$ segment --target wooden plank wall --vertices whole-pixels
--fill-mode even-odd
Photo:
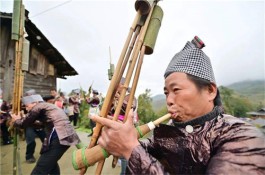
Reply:
[[[29,72],[24,72],[24,84],[23,93],[30,89],[35,89],[38,94],[42,95],[46,95],[50,94],[50,89],[56,89],[56,71],[53,65],[52,66],[44,55],[37,51],[37,56],[35,56],[36,50],[32,49],[35,46],[31,46],[31,52],[29,60]],[[11,102],[13,94],[14,69],[15,61],[15,42],[11,40],[10,34],[11,30],[6,24],[1,26],[1,40],[0,38],[1,43],[0,52],[1,52],[0,56],[0,86],[3,91],[3,99],[7,101]],[[37,64],[32,64],[34,59]],[[35,72],[31,70],[36,70],[37,72],[33,73]]]
[[[42,75],[36,75],[28,73],[25,73],[24,78],[24,87],[23,92],[27,92],[26,91],[31,89],[35,89],[38,94],[43,95],[49,95],[50,93],[50,89],[56,89],[56,77],[52,76],[48,76],[46,77]]]

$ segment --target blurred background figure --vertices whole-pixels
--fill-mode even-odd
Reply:
[[[101,102],[98,91],[97,90],[93,90],[92,95],[93,93],[92,97],[87,97],[86,102],[87,100],[87,102],[90,106],[89,111],[89,115],[99,115],[100,111],[100,110],[99,106]],[[94,121],[90,120],[91,133],[88,136],[88,137],[93,135],[93,129],[96,125],[96,123]]]
[[[25,129],[25,137],[27,145],[26,148],[26,152],[25,159],[26,157],[26,162],[30,164],[36,162],[36,158],[34,156],[36,146],[36,142],[35,140],[36,136],[40,139],[43,144],[45,136],[45,133],[42,122],[41,122],[38,120],[36,120],[36,121],[24,129]],[[31,89],[25,92],[25,96],[30,96],[36,94],[36,91],[33,89]],[[47,101],[51,101],[49,102],[52,103],[54,102],[54,97],[50,95],[49,98],[46,98]],[[24,105],[24,113],[25,114],[27,114],[27,111]]]
[[[12,117],[9,114],[10,109],[6,101],[3,101],[1,104],[0,116],[1,132],[2,141],[3,145],[11,144],[12,142],[10,137],[10,133],[8,131],[8,126],[7,124],[8,120]]]
[[[77,122],[79,119],[80,109],[79,107],[81,103],[80,104],[80,100],[79,93],[74,93],[74,95],[69,98],[69,105],[70,103],[72,104],[74,109],[73,108],[73,113],[74,113],[73,117],[70,117],[73,119],[69,119],[73,121],[73,124],[75,128],[79,127],[77,126]]]

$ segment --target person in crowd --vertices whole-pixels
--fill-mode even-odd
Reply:
[[[24,96],[22,99],[23,104],[25,105],[28,112],[24,118],[20,118],[22,116],[13,114],[12,117],[15,127],[21,127],[26,128],[32,125],[38,119],[43,125],[46,136],[42,145],[41,151],[41,155],[31,173],[32,175],[51,174],[60,174],[60,169],[58,163],[58,161],[63,155],[71,145],[77,145],[80,141],[80,140],[64,111],[53,104],[43,102],[42,97],[38,94],[32,94],[34,95]]]
[[[50,96],[51,94],[54,98],[55,99],[59,97],[59,96],[56,89],[52,88],[54,89],[50,89]]]
[[[80,104],[79,93],[75,93],[74,95],[69,98],[69,103],[73,104],[74,108],[73,124],[76,129],[77,127],[77,122],[79,119],[80,109],[79,107],[81,103]]]
[[[176,54],[170,62],[164,74],[165,81],[164,90],[168,111],[171,115],[171,119],[168,124],[162,124],[154,129],[153,134],[150,138],[143,140],[138,140],[136,131],[133,125],[132,109],[125,124],[123,124],[98,116],[92,116],[91,119],[105,126],[98,143],[112,155],[125,157],[128,162],[126,170],[126,174],[265,174],[265,138],[263,133],[257,128],[233,116],[224,113],[219,92],[214,75],[211,63],[209,57],[200,49],[205,45],[197,36],[192,42],[188,42],[182,50]]]
[[[99,96],[99,94],[97,90],[93,90],[92,93],[93,94],[92,97],[87,97],[86,100],[89,105],[90,105],[89,110],[89,115],[99,115],[100,112],[99,105],[101,102]],[[96,125],[94,121],[92,120],[90,120],[91,133],[87,136],[89,137],[93,135],[93,129]]]
[[[0,117],[1,131],[2,141],[3,145],[13,144],[12,143],[10,136],[10,133],[8,131],[7,121],[8,121],[10,117],[9,112],[10,110],[6,101],[4,100],[1,105],[0,113]]]
[[[24,128],[25,132],[26,148],[26,153],[25,158],[27,163],[31,164],[36,162],[36,159],[34,155],[36,146],[36,142],[35,140],[36,136],[40,139],[42,143],[43,143],[45,136],[45,132],[43,126],[43,124],[39,121],[41,120],[36,120],[35,122],[28,126],[29,127]],[[25,92],[25,96],[28,96],[36,94],[36,93],[35,89],[31,89]],[[27,111],[25,107],[26,106],[22,106],[23,112],[25,114],[27,114]]]
[[[55,97],[51,95],[47,95],[42,97],[45,102],[49,103],[54,104]]]
[[[73,124],[77,122],[77,119],[75,118],[76,116],[74,114],[74,103],[72,100],[71,101],[69,97],[68,111],[68,116],[71,123],[73,122]]]
[[[61,96],[61,92],[59,95],[56,90],[57,89],[50,89],[50,95],[54,97],[54,103],[57,107],[62,108],[63,108],[63,100]]]

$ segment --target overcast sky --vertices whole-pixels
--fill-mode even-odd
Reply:
[[[264,1],[237,1],[233,0],[227,1],[197,1],[165,0],[158,3],[164,11],[164,15],[153,54],[145,57],[136,94],[142,94],[147,88],[151,90],[151,95],[163,94],[164,81],[163,74],[171,58],[184,47],[185,43],[197,35],[203,40],[206,46],[203,50],[210,58],[214,69],[215,76],[218,86],[225,85],[244,80],[250,80],[265,79],[265,34],[264,36],[265,6]],[[89,85],[93,82],[93,87],[105,95],[109,86],[107,71],[109,67],[109,46],[111,49],[112,62],[116,65],[133,20],[136,14],[134,7],[135,0],[69,0],[51,1],[36,0],[32,1],[24,0],[23,3],[29,12],[29,18],[34,23],[53,45],[75,69],[79,74],[78,76],[68,77],[67,80],[58,80],[57,85],[62,91],[69,92],[73,89],[81,87],[88,90]],[[13,0],[1,0],[0,9],[3,12],[12,12],[13,6]]]

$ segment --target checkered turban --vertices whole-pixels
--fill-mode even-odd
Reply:
[[[25,96],[28,96],[36,94],[36,93],[35,89],[31,89],[25,92]]]
[[[43,98],[38,94],[33,94],[35,95],[24,96],[22,99],[22,103],[25,105],[27,105],[31,103],[38,102],[43,102]]]
[[[169,75],[174,72],[183,72],[198,77],[208,80],[213,83],[216,84],[214,75],[211,63],[209,58],[202,50],[198,48],[191,42],[187,42],[187,43],[184,48],[180,52],[176,54],[170,62],[165,72],[164,76],[165,78]]]

